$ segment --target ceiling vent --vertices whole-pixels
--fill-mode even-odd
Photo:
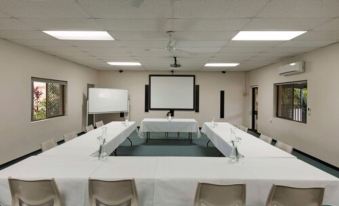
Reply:
[[[290,63],[289,64],[281,66],[279,69],[279,75],[286,76],[288,76],[303,73],[305,70],[305,65],[304,61],[300,61],[296,62]]]

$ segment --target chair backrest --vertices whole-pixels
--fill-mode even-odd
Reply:
[[[134,180],[130,180],[108,181],[89,179],[89,194],[90,206],[112,206],[110,205],[119,206],[138,206],[138,199],[137,192]]]
[[[65,142],[69,141],[75,138],[76,136],[77,138],[77,133],[75,132],[70,132],[72,133],[68,133],[64,135],[63,135]]]
[[[236,125],[236,127],[245,132],[248,132],[248,128],[242,125]]]
[[[266,206],[304,206],[321,206],[322,204],[324,193],[324,188],[296,188],[284,186],[274,185],[272,186],[269,196],[267,200]]]
[[[10,190],[12,197],[12,206],[22,206],[22,204],[32,206],[44,205],[53,206],[62,206],[60,195],[55,182],[54,179],[39,180],[31,181],[22,180],[9,178],[9,182]]]
[[[94,130],[94,128],[92,124],[87,126],[86,127],[86,132],[88,132],[92,130]]]
[[[261,134],[259,138],[264,141],[270,144],[272,143],[273,138],[265,135],[263,134]]]
[[[41,146],[42,151],[44,152],[48,150],[57,146],[57,144],[55,140],[53,139],[49,139],[51,140],[48,140],[42,143]]]
[[[228,185],[218,185],[206,183],[199,183],[196,192],[195,197],[195,201],[194,206],[203,206],[207,205],[216,206],[231,206],[235,205],[240,206],[245,206],[246,198],[246,185],[242,184]]]
[[[104,126],[104,125],[103,121],[99,121],[95,123],[96,127],[98,128]]]
[[[285,143],[278,141],[277,142],[275,145],[277,147],[289,153],[292,153],[293,149],[293,147]]]

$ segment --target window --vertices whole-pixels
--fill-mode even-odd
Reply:
[[[286,83],[276,84],[277,103],[276,112],[277,117],[295,121],[299,122],[306,123],[307,119],[307,98],[308,94],[307,87],[307,81],[300,81],[296,82],[292,82]]]
[[[32,118],[31,116],[32,121],[36,121],[65,115],[65,90],[68,83],[64,81],[36,78],[32,77],[32,82]]]

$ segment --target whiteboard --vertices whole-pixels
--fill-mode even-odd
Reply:
[[[195,107],[194,102],[195,75],[181,75],[183,76],[177,75],[178,76],[172,75],[150,75],[150,109],[157,110],[165,110],[169,109],[184,110],[194,110]]]
[[[88,108],[89,106],[88,113],[90,114],[109,113],[128,112],[128,90],[115,89],[103,88],[90,88],[89,91]]]

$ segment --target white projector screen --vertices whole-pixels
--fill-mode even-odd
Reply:
[[[150,95],[150,110],[168,110],[172,109],[177,110],[194,110],[195,106],[194,102],[195,80],[195,75],[149,75]]]
[[[103,88],[90,88],[89,91],[89,106],[88,113],[91,114],[109,113],[128,112],[128,90],[115,89]]]

